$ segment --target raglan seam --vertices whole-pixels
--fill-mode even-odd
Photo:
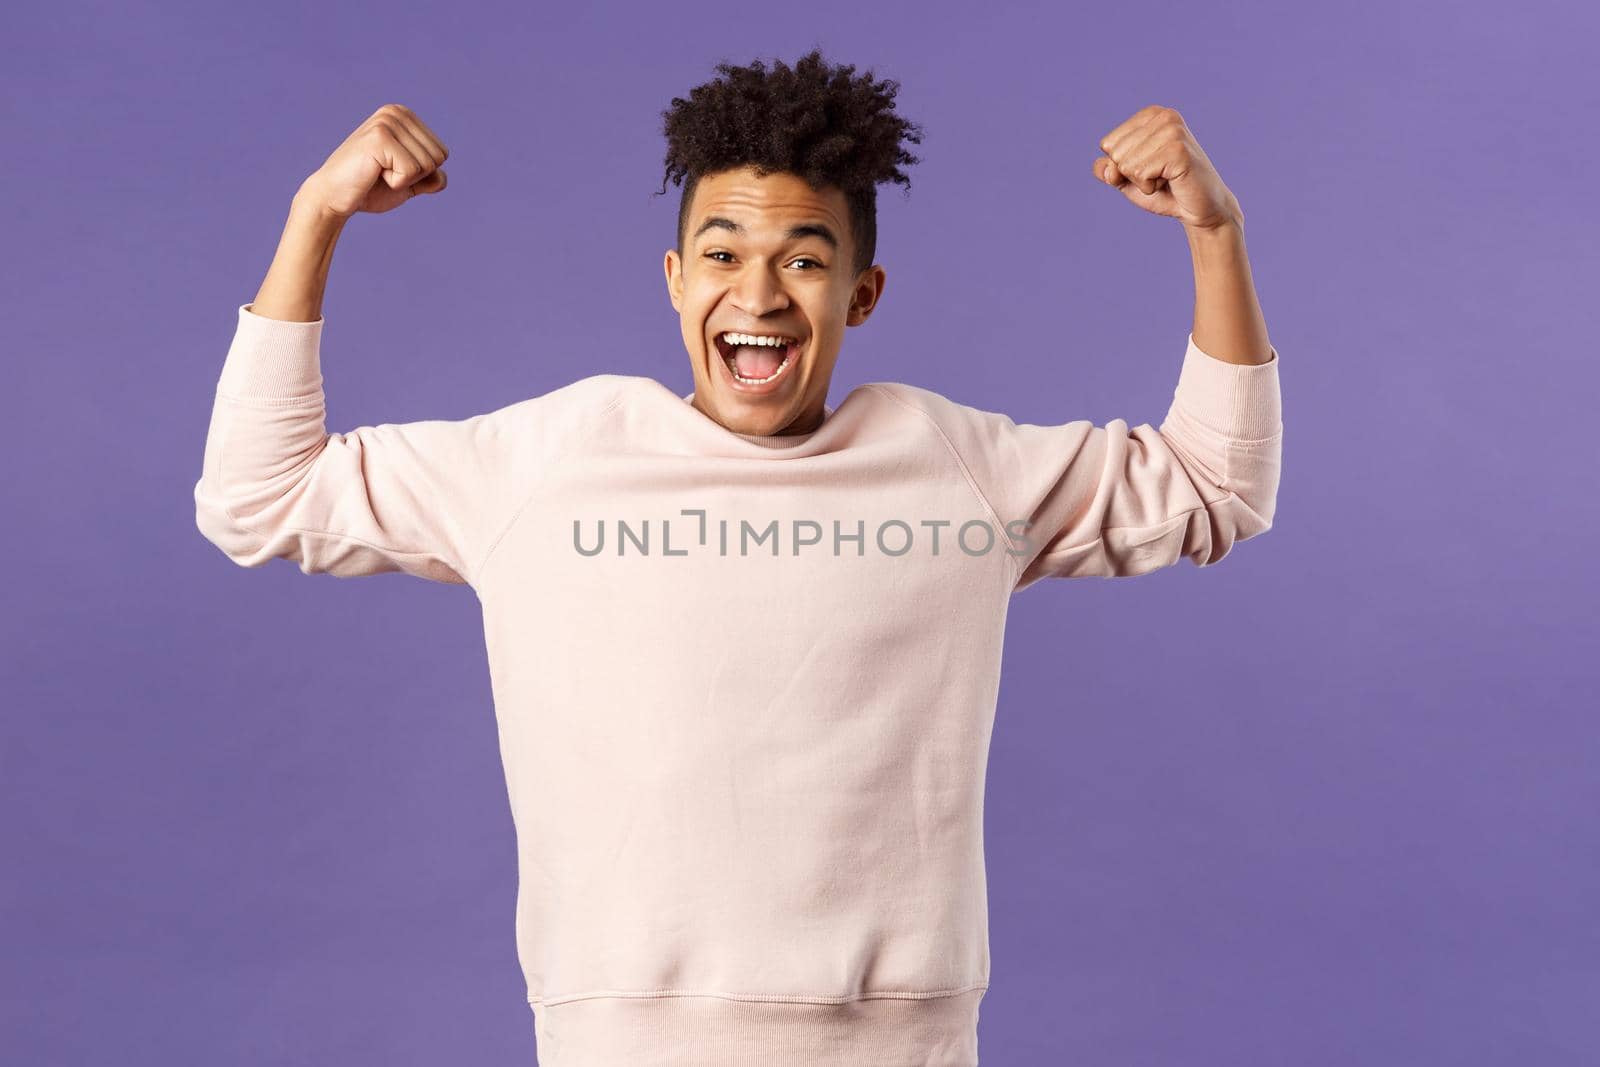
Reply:
[[[557,467],[556,458],[562,453],[558,452],[553,455],[547,456],[532,484],[488,545],[480,561],[472,570],[471,584],[476,590],[482,573],[504,540],[519,522],[539,490],[546,482],[550,473]],[[596,422],[618,407],[625,398],[623,383],[619,382],[613,398],[591,416],[592,422]],[[573,433],[572,438],[581,438],[583,433]],[[584,431],[588,430],[591,424],[585,424]]]
[[[995,520],[1000,536],[1005,536],[1006,524],[982,490],[963,457],[935,418],[928,412],[874,383],[865,383],[864,387],[891,399],[896,403],[919,415],[931,426],[955,461],[970,489],[987,512]],[[1005,550],[1010,583],[1013,587],[1020,578],[1023,568],[1022,557],[1012,555],[1009,550]]]

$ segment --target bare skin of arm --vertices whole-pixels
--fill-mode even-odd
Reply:
[[[328,212],[303,185],[293,200],[274,258],[249,310],[264,317],[295,322],[313,322],[319,319],[334,250],[346,220]]]
[[[1249,365],[1265,364],[1271,355],[1267,329],[1252,279],[1241,220],[1206,229],[1186,228],[1195,277],[1194,342],[1204,352],[1226,362]]]
[[[322,317],[322,305],[334,250],[345,223],[357,212],[385,213],[418,195],[443,191],[448,181],[442,166],[449,151],[415,113],[402,105],[386,104],[361,124],[300,187],[294,197],[274,258],[249,310],[256,315],[285,321],[314,322]]]
[[[1244,212],[1177,110],[1153,104],[1139,110],[1100,139],[1101,156],[1092,163],[1095,178],[1122,192],[1129,202],[1150,213],[1181,221],[1191,252],[1195,277],[1194,344],[1208,355],[1224,362],[1246,366],[1268,363],[1272,350],[1254,286],[1244,240]]]

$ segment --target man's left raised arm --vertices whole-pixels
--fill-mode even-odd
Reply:
[[[1201,566],[1219,561],[1234,543],[1271,528],[1280,476],[1282,428],[1277,349],[1270,343],[1246,255],[1243,211],[1176,110],[1155,105],[1140,110],[1101,139],[1093,175],[1145,211],[1179,220],[1186,236],[1195,276],[1194,320],[1172,404],[1160,426],[1128,428],[1122,419],[1098,428],[1084,421],[1052,427],[1023,426],[996,433],[1011,458],[999,475],[999,484],[1023,494],[1013,505],[1034,521],[1031,538],[1044,537],[1043,549],[1021,560],[1019,589],[1042,577],[1138,575],[1189,558]]]
[[[1099,146],[1104,154],[1093,162],[1096,178],[1122,192],[1129,201],[1148,212],[1178,219],[1184,227],[1192,257],[1195,277],[1194,344],[1210,356],[1232,364],[1259,365],[1273,358],[1263,315],[1255,292],[1244,241],[1244,215],[1239,202],[1225,184],[1176,109],[1150,105],[1102,137]]]

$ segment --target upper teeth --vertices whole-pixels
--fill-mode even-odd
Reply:
[[[727,332],[722,335],[725,342],[731,345],[754,345],[781,346],[794,343],[794,339],[786,337]]]

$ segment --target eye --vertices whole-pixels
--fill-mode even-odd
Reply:
[[[713,250],[704,254],[706,258],[712,258],[719,263],[731,262],[732,254],[724,250]],[[825,269],[825,264],[811,256],[803,256],[796,259],[795,263],[804,262],[814,264],[813,269]],[[726,256],[730,259],[716,259],[720,256]]]

